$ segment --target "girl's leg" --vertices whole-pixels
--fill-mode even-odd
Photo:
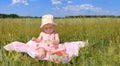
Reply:
[[[34,56],[38,59],[42,59],[45,58],[46,54],[46,52],[44,48],[40,47],[41,48],[37,48],[36,50],[38,54],[35,55],[37,56]]]

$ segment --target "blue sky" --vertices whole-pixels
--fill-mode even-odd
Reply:
[[[9,14],[17,14],[21,16],[41,16],[45,14],[52,14],[59,17],[60,16],[65,16],[80,15],[116,15],[116,16],[120,15],[120,0],[1,0],[0,3],[0,13]]]

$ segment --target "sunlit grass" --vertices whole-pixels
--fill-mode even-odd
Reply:
[[[89,46],[87,46],[84,48],[80,49],[79,54],[79,56],[72,59],[69,63],[65,64],[56,64],[52,62],[48,61],[43,61],[31,58],[25,53],[20,53],[13,51],[7,51],[3,49],[3,46],[6,45],[11,42],[16,41],[26,42],[30,40],[33,36],[37,37],[41,31],[40,26],[41,19],[37,19],[33,18],[32,19],[28,18],[26,18],[21,19],[0,19],[0,50],[2,55],[0,55],[2,59],[2,61],[0,58],[0,66],[38,66],[119,66],[120,64],[120,51],[119,53],[120,47],[120,19],[118,18],[71,18],[59,19],[55,19],[55,21],[57,24],[56,30],[58,31],[60,36],[61,42],[66,42],[86,40],[87,38],[89,41]]]

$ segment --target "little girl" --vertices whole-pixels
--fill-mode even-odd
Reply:
[[[29,54],[32,58],[36,58],[38,59],[45,60],[56,61],[54,62],[58,63],[62,61],[63,62],[67,62],[71,60],[73,58],[71,57],[78,56],[78,53],[79,49],[83,47],[88,44],[88,41],[84,41],[70,42],[66,42],[62,44],[58,43],[60,42],[58,33],[55,31],[55,27],[57,26],[55,22],[54,24],[53,17],[52,15],[44,15],[42,18],[42,22],[40,28],[42,28],[43,31],[40,34],[38,38],[33,37],[32,40],[28,41],[26,44],[21,42],[16,41],[9,44],[3,47],[7,50],[14,50],[18,52],[25,52]],[[63,58],[61,61],[60,58]]]
[[[38,47],[42,47],[46,50],[44,51],[48,51],[46,52],[50,54],[48,55],[52,55],[59,51],[60,52],[61,52],[66,59],[67,60],[68,59],[68,55],[65,51],[65,48],[64,47],[60,47],[59,42],[60,42],[58,33],[55,31],[56,22],[55,24],[53,21],[53,16],[51,15],[44,15],[42,18],[42,23],[40,28],[44,29],[43,30],[40,34],[38,38],[33,37],[32,40],[39,43],[38,46]],[[36,56],[38,59],[42,57],[39,55]]]
[[[54,50],[56,50],[58,47],[59,42],[60,42],[58,33],[55,31],[56,22],[55,24],[53,21],[53,16],[51,15],[44,15],[42,18],[42,23],[40,27],[40,29],[41,27],[43,31],[41,32],[38,38],[33,37],[32,40],[39,43],[38,44],[37,46],[39,47],[43,47],[45,50],[46,51],[50,54],[52,54]],[[42,58],[40,56],[36,56],[38,58]]]

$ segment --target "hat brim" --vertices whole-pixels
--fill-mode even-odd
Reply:
[[[46,25],[49,24],[51,24],[57,26],[57,24],[55,23],[46,23],[48,24],[43,24],[39,27],[42,28]]]

